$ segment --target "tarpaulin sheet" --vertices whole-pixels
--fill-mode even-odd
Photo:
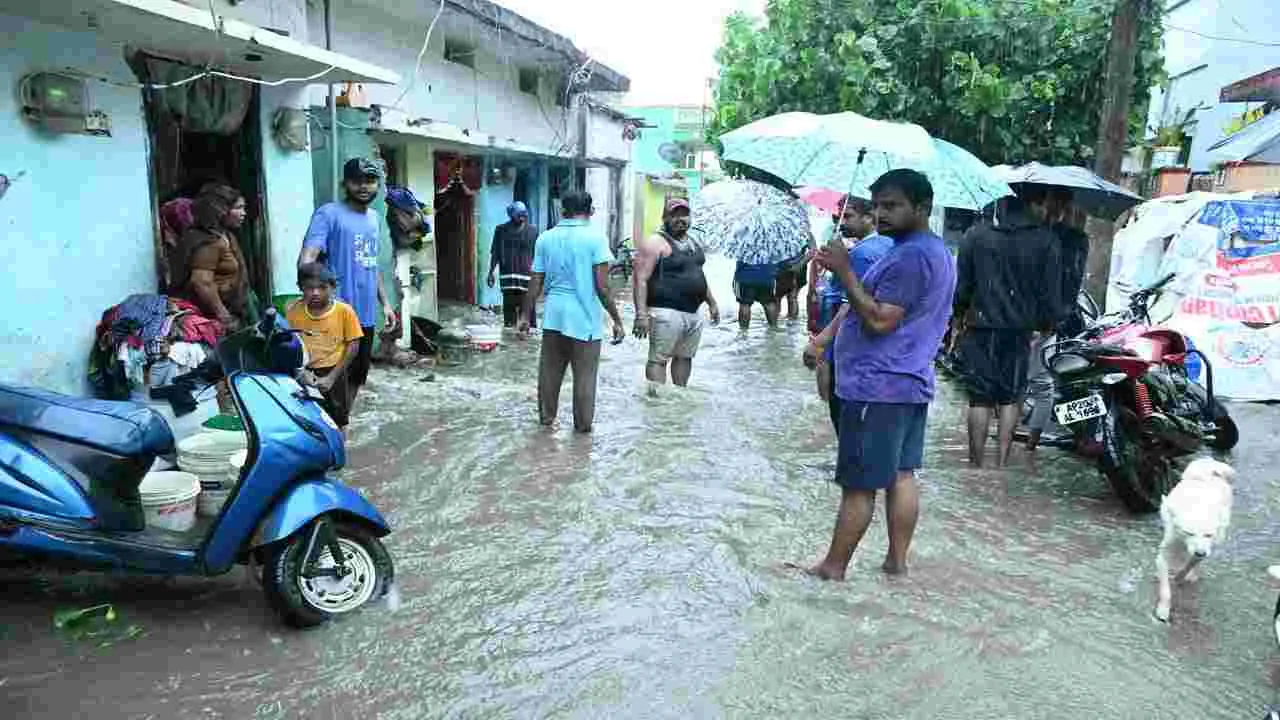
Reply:
[[[1163,255],[1157,275],[1178,274],[1152,318],[1169,317],[1168,325],[1191,337],[1196,347],[1208,357],[1214,369],[1216,395],[1241,400],[1280,400],[1280,199],[1212,199],[1174,235]]]

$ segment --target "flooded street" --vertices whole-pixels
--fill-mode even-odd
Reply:
[[[1270,626],[1276,591],[1265,570],[1280,558],[1272,528],[1280,508],[1280,445],[1273,434],[1280,412],[1268,405],[1235,405],[1243,437],[1231,460],[1239,472],[1233,532],[1197,586],[1177,592],[1170,626],[1152,620],[1158,519],[1129,517],[1091,466],[1055,449],[1041,449],[1033,464],[1020,450],[1008,471],[966,469],[961,396],[945,382],[931,411],[921,509],[910,577],[889,580],[878,571],[886,544],[880,512],[844,584],[825,584],[784,568],[783,562],[815,562],[827,546],[839,493],[833,483],[834,437],[810,373],[800,365],[804,322],[768,332],[757,307],[757,323],[743,336],[732,322],[706,331],[690,389],[647,397],[642,373],[647,346],[635,340],[603,350],[595,435],[574,437],[564,391],[559,431],[537,429],[535,403],[537,344],[507,337],[505,347],[424,382],[425,370],[376,370],[353,423],[347,481],[364,490],[390,520],[401,604],[394,612],[380,607],[309,633],[283,629],[243,568],[221,578],[172,581],[91,573],[39,575],[18,569],[0,572],[0,694],[7,718],[175,718],[776,717],[915,718],[1259,718],[1276,697],[1280,667]],[[62,635],[52,627],[55,610],[109,602],[142,636],[108,645]],[[726,263],[717,261],[714,288],[727,318],[734,316]]]

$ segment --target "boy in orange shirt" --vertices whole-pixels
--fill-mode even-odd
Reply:
[[[357,314],[350,305],[334,299],[333,295],[337,285],[336,276],[324,264],[308,263],[298,269],[298,285],[304,297],[289,306],[285,316],[291,327],[303,331],[302,340],[309,356],[308,370],[303,380],[320,390],[325,399],[324,406],[339,427],[345,429],[348,423],[352,400],[347,371],[357,356],[363,332]]]

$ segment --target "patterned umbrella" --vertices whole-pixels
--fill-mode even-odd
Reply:
[[[798,199],[788,193],[761,182],[749,180],[723,180],[709,185],[693,197],[690,234],[707,248],[748,264],[763,264],[776,263],[795,258],[808,250],[812,242],[808,211]]]
[[[977,210],[999,198],[1013,193],[992,169],[968,152],[948,142],[933,138],[920,126],[875,120],[850,112],[827,115],[786,113],[766,118],[721,136],[725,160],[759,168],[792,184],[819,187],[870,198],[869,186],[881,175],[892,169],[907,168],[926,173],[934,187],[935,204],[946,207]]]

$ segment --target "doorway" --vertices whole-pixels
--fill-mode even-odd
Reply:
[[[436,189],[435,220],[436,265],[439,299],[474,304],[477,296],[476,277],[477,239],[476,196],[481,186],[483,164],[479,158],[438,151],[435,155],[435,185]]]
[[[156,222],[157,285],[159,292],[167,292],[168,258],[177,237],[166,238],[159,209],[176,198],[194,198],[206,184],[222,184],[234,188],[246,199],[247,219],[236,235],[245,260],[248,283],[264,306],[272,297],[269,235],[262,172],[262,136],[259,122],[260,96],[256,85],[230,81],[211,76],[176,88],[142,91],[148,132],[153,197]],[[163,84],[199,72],[199,68],[137,52],[130,59],[131,67],[142,82]]]
[[[438,296],[443,299],[467,303],[475,303],[474,270],[475,244],[474,215],[474,196],[462,183],[453,183],[443,193],[437,194],[435,214],[435,235],[437,260]]]

